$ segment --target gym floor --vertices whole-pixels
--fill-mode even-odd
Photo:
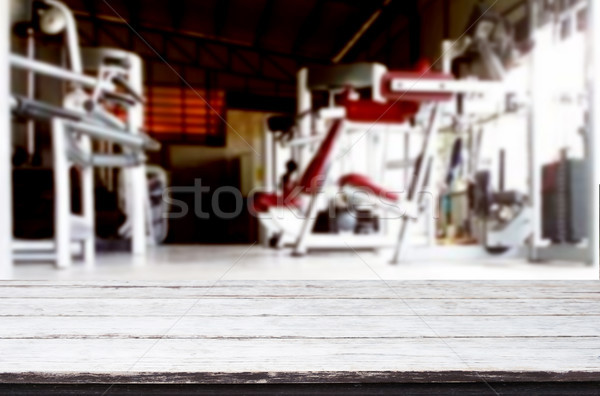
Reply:
[[[406,279],[421,280],[468,280],[598,280],[598,268],[584,264],[559,262],[536,264],[528,263],[521,259],[503,258],[484,260],[465,260],[407,261],[395,266],[389,264],[391,251],[329,252],[315,252],[304,257],[292,257],[287,250],[277,251],[257,245],[201,245],[187,246],[167,245],[150,249],[145,259],[136,259],[125,253],[98,254],[94,268],[75,263],[70,269],[58,270],[50,263],[20,263],[15,266],[11,278],[20,280],[215,280],[366,280],[401,280]]]

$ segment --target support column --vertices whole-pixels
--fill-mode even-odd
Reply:
[[[53,147],[54,183],[54,236],[56,259],[56,266],[59,268],[67,268],[71,266],[71,222],[72,218],[71,209],[71,195],[69,171],[69,162],[67,157],[66,142],[66,129],[63,120],[59,118],[54,118],[51,123],[52,143]]]
[[[591,69],[591,77],[588,87],[590,99],[590,108],[587,142],[588,149],[587,154],[589,189],[588,197],[590,198],[589,207],[590,214],[589,219],[589,263],[599,268],[600,246],[600,235],[599,230],[600,218],[599,207],[600,201],[599,197],[600,179],[600,155],[598,155],[598,146],[599,140],[597,136],[597,130],[600,125],[600,12],[600,5],[598,0],[589,0],[588,4],[588,30],[589,34],[588,39],[588,54],[590,61]]]
[[[11,277],[13,264],[12,261],[12,232],[13,220],[12,216],[13,212],[12,203],[12,177],[11,156],[12,138],[10,110],[9,100],[11,91],[10,86],[10,69],[9,64],[10,42],[10,16],[11,0],[0,0],[0,9],[5,10],[0,15],[0,29],[4,32],[0,37],[0,130],[5,131],[1,135],[3,140],[0,146],[0,185],[3,191],[0,195],[0,212],[3,213],[3,219],[0,223],[0,278],[6,279]]]
[[[531,101],[528,125],[529,182],[529,191],[531,211],[531,224],[532,232],[530,240],[529,253],[528,257],[530,261],[534,262],[539,260],[539,247],[541,243],[541,166],[539,159],[540,137],[544,135],[544,118],[548,117],[546,103],[547,105],[547,97],[545,97],[546,85],[549,83],[543,79],[542,73],[539,72],[538,67],[545,67],[542,63],[542,46],[539,40],[535,40],[539,35],[537,23],[538,8],[539,4],[536,0],[530,0],[531,26],[531,39],[536,43],[531,55],[530,74],[530,95]]]
[[[132,254],[141,256],[145,255],[147,242],[146,239],[146,214],[149,208],[149,198],[146,174],[146,168],[144,164],[125,170],[127,187],[130,192],[128,209],[131,222]],[[143,93],[142,63],[141,58],[132,54],[129,56],[131,64],[129,74],[129,81],[133,88],[138,92]],[[144,127],[144,109],[142,104],[137,103],[130,111],[129,118],[129,122],[130,132],[135,135],[140,133],[140,129]]]

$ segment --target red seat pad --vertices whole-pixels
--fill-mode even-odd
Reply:
[[[370,178],[364,175],[356,174],[349,174],[342,177],[339,181],[340,187],[346,186],[350,186],[361,189],[371,192],[376,195],[384,198],[391,201],[398,201],[400,197],[398,194],[387,189],[374,183]]]
[[[418,112],[420,103],[408,101],[400,101],[389,103],[379,103],[369,100],[345,100],[341,103],[346,109],[346,116],[348,120],[359,122],[403,123]]]

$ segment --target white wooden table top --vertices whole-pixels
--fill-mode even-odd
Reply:
[[[62,282],[0,281],[0,382],[84,382],[93,379],[124,382],[185,382],[226,383],[384,381],[457,380],[499,379],[520,381],[557,380],[598,380],[600,376],[600,283],[596,281],[541,282],[345,281],[246,281],[196,282]]]

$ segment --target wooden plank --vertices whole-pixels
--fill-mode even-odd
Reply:
[[[270,298],[262,298],[210,298],[209,303],[194,305],[186,316],[278,316],[332,316],[383,316],[388,315],[401,316],[418,314],[422,316],[497,316],[501,315],[522,316],[530,316],[534,311],[536,316],[600,316],[600,306],[595,299],[478,299],[407,299],[408,306],[397,299],[321,299],[317,298],[307,301],[296,298],[280,298],[275,302]],[[186,312],[195,300],[187,298],[159,298],[100,298],[92,304],[82,304],[78,299],[60,298],[2,298],[0,302],[0,316],[63,316],[122,317],[148,316],[178,317]]]
[[[125,316],[113,317],[4,317],[0,329],[0,338],[6,339],[11,338],[50,338],[70,339],[79,338],[196,338],[284,338],[288,339],[337,338],[349,338],[459,337],[599,337],[600,317],[558,316],[478,316],[444,317],[432,316],[425,317],[409,316],[245,316],[226,316],[206,317],[186,316],[177,321],[172,317],[129,317]]]
[[[312,373],[393,372],[400,376],[404,373],[451,373],[462,372],[473,378],[474,372],[535,373],[559,373],[572,372],[574,378],[576,373],[598,373],[598,338],[563,339],[481,338],[476,341],[455,339],[449,342],[455,353],[441,339],[402,338],[389,340],[374,338],[348,341],[331,339],[304,340],[224,339],[173,340],[121,339],[60,340],[0,340],[0,347],[3,351],[0,367],[2,373],[46,372],[51,373],[89,373],[135,377],[136,373],[198,373],[210,378],[210,373],[229,373],[234,374],[247,372],[262,373],[263,379],[271,373]]]
[[[599,383],[589,382],[506,382],[499,378],[494,382],[473,381],[457,382],[407,382],[401,383],[389,381],[385,383],[369,382],[354,383],[348,381],[351,377],[344,378],[337,383],[295,383],[277,378],[281,383],[232,384],[228,383],[216,384],[205,384],[192,377],[181,378],[181,383],[175,384],[156,383],[152,384],[141,383],[101,383],[102,377],[89,375],[87,384],[56,383],[52,384],[0,384],[0,394],[30,396],[34,395],[55,396],[96,396],[104,394],[117,395],[137,395],[152,396],[175,395],[180,396],[219,395],[243,396],[254,395],[266,396],[299,395],[357,396],[394,396],[401,395],[424,396],[448,394],[470,396],[493,395],[492,389],[503,396],[540,395],[597,395],[600,391]]]
[[[491,281],[466,280],[462,281],[450,280],[388,280],[384,281],[378,280],[307,280],[303,281],[291,280],[229,280],[225,279],[218,282],[207,280],[174,280],[163,281],[141,280],[0,280],[0,287],[37,287],[41,286],[60,287],[99,288],[107,286],[140,288],[149,287],[160,287],[174,289],[196,287],[224,287],[231,288],[272,286],[279,288],[310,289],[332,288],[339,289],[352,289],[358,287],[367,287],[376,288],[392,286],[403,287],[409,289],[415,287],[420,288],[426,286],[438,288],[463,289],[469,289],[474,287],[492,289],[530,289],[534,290],[541,289],[562,289],[562,291],[574,291],[581,288],[585,290],[598,290],[600,286],[596,280],[558,281],[529,280]]]
[[[209,288],[214,289],[224,288],[242,291],[271,288],[283,294],[288,294],[290,290],[317,291],[326,290],[353,290],[358,288],[374,290],[391,288],[422,292],[425,287],[434,290],[460,290],[464,293],[470,290],[515,290],[522,294],[529,290],[534,292],[553,291],[564,293],[576,293],[582,291],[596,292],[600,291],[600,286],[596,280],[542,281],[531,280],[517,281],[492,281],[416,280],[399,281],[395,280],[363,280],[359,281],[353,280],[333,281],[329,280],[315,281],[273,280],[218,280],[184,281],[137,281],[133,280],[113,281],[64,281],[56,280],[48,281],[40,280],[36,281],[0,280],[0,288],[22,287],[27,288],[49,287],[99,289],[107,287],[140,289],[150,287],[172,289]]]
[[[7,281],[0,284],[0,381],[6,383],[61,383],[84,384],[90,382],[164,383],[245,384],[441,381],[451,383],[470,381],[600,381],[600,285],[596,282],[334,282],[256,281],[190,282],[40,282]]]
[[[577,288],[569,287],[575,282],[555,282],[532,284],[528,282],[500,282],[483,285],[479,282],[424,282],[416,283],[397,281],[377,281],[353,282],[325,281],[321,283],[297,284],[286,282],[218,282],[202,281],[172,285],[117,283],[100,283],[96,285],[86,285],[68,284],[58,285],[39,283],[28,285],[8,282],[0,285],[0,298],[102,298],[193,298],[247,298],[254,297],[311,299],[315,298],[358,299],[366,298],[411,299],[488,299],[492,298],[515,299],[600,299],[600,283],[593,281],[577,281]]]

